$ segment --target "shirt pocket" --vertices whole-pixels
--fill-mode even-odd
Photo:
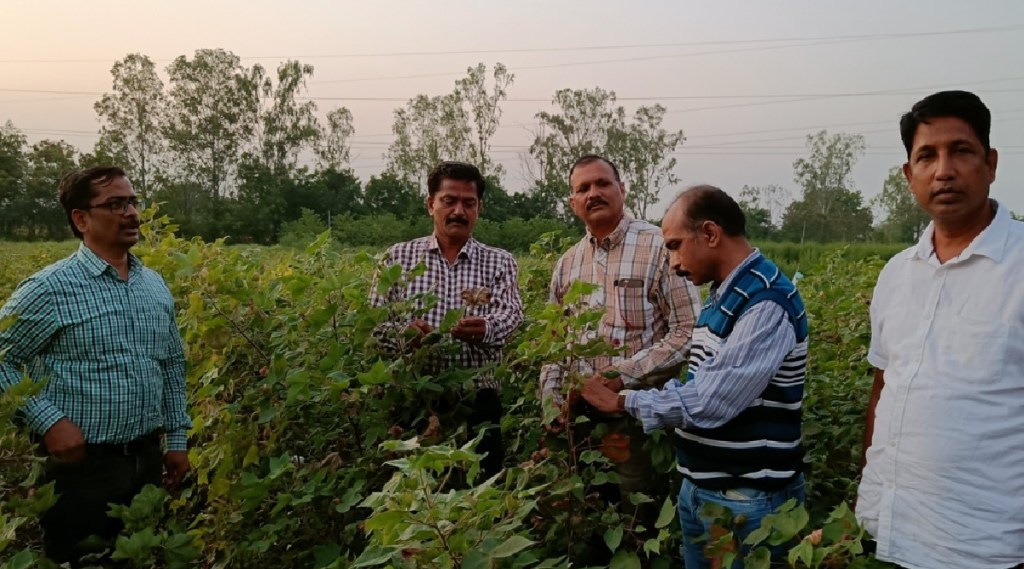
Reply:
[[[139,321],[140,347],[144,347],[145,351],[151,354],[152,358],[158,361],[166,360],[169,356],[171,341],[170,333],[171,329],[171,316],[160,306],[144,313]]]
[[[653,306],[648,297],[646,284],[642,279],[632,278],[622,278],[616,280],[611,290],[613,297],[611,304],[614,308],[614,312],[611,316],[616,327],[628,330],[642,330],[648,327],[653,317]]]
[[[1000,380],[1005,371],[1010,339],[1010,327],[1005,323],[994,320],[983,320],[959,313],[951,330],[940,331],[941,335],[937,357],[940,368],[970,384],[991,384]]]

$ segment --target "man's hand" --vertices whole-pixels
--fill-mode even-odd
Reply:
[[[62,418],[51,426],[44,435],[44,444],[49,454],[61,462],[74,463],[81,461],[85,456],[85,443],[84,436],[80,428],[67,418]]]
[[[422,319],[416,319],[411,321],[406,330],[412,338],[409,341],[413,348],[418,347],[423,337],[429,334],[433,331],[433,327],[424,320]]]
[[[624,388],[624,383],[620,375],[610,379],[608,379],[603,371],[602,373],[598,373],[592,376],[591,380],[597,380],[603,382],[605,386],[614,392],[617,393]]]
[[[599,410],[608,413],[619,412],[623,410],[619,406],[619,396],[616,390],[611,389],[607,384],[610,381],[599,375],[595,375],[584,382],[582,393],[583,398],[594,407]]]
[[[423,319],[415,319],[409,323],[409,328],[418,331],[419,334],[424,335],[431,333],[434,330],[432,326]]]
[[[187,451],[167,451],[164,456],[164,462],[165,470],[163,478],[163,485],[167,490],[172,492],[178,489],[184,476],[190,469],[190,465]]]
[[[486,320],[482,317],[464,317],[452,328],[451,333],[453,337],[468,343],[475,344],[481,343],[484,339],[487,330],[486,325]]]

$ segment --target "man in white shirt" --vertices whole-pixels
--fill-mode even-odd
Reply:
[[[880,274],[871,305],[872,337],[868,360],[877,369],[867,416],[865,463],[858,493],[857,517],[877,541],[877,558],[912,569],[1004,569],[1021,566],[1024,556],[1024,224],[1013,220],[1007,208],[988,198],[999,155],[989,144],[990,112],[975,94],[951,90],[926,97],[901,118],[901,135],[909,157],[903,169],[916,200],[933,220],[916,245],[893,257]]]

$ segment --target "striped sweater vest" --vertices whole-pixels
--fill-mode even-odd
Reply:
[[[722,344],[726,342],[736,322],[744,312],[759,302],[775,302],[785,309],[796,334],[797,345],[785,358],[767,388],[740,414],[722,426],[709,429],[694,428],[676,429],[678,470],[700,488],[715,489],[750,487],[769,491],[783,487],[802,472],[804,452],[801,438],[801,409],[806,366],[808,327],[804,305],[796,288],[777,266],[760,254],[742,266],[728,289],[720,292],[717,302],[709,298],[703,308],[694,330],[687,381],[693,381],[703,363],[714,356]]]

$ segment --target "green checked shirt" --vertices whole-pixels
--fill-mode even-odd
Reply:
[[[31,428],[42,435],[60,419],[66,417],[81,428],[87,443],[126,443],[162,427],[167,434],[166,450],[186,450],[186,435],[191,423],[186,408],[184,348],[175,322],[173,300],[162,278],[133,255],[129,255],[129,279],[123,282],[115,269],[83,244],[75,254],[44,269],[22,282],[0,311],[0,321],[15,315],[14,323],[0,333],[0,392],[20,382],[26,376],[47,382],[40,395],[28,399],[21,411]]]

